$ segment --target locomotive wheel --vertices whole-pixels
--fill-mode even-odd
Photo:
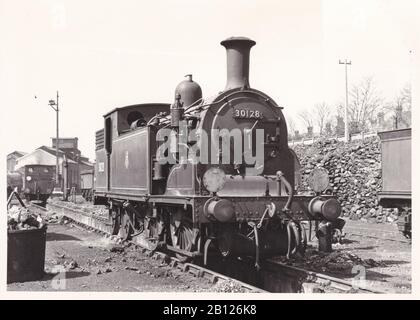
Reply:
[[[143,224],[144,231],[139,235],[147,244],[147,248],[152,251],[156,249],[159,244],[159,241],[164,230],[163,222],[159,219],[157,218],[153,218],[147,217],[142,220]]]
[[[229,226],[225,226],[221,232],[217,240],[217,244],[220,254],[225,258],[231,255],[233,246],[233,238],[234,230]]]
[[[186,252],[192,252],[196,251],[197,247],[197,241],[199,233],[198,229],[194,228],[191,220],[184,216],[179,212],[171,215],[170,229],[171,238],[173,247],[182,250]],[[191,257],[176,253],[177,258],[184,262],[191,260]]]
[[[120,225],[120,208],[115,208],[109,209],[109,217],[111,225],[112,230],[111,231],[112,235],[117,235],[119,231]]]
[[[132,233],[133,233],[133,229],[130,223],[130,217],[128,213],[126,212],[124,212],[121,216],[119,232],[118,235],[124,240],[129,240]]]

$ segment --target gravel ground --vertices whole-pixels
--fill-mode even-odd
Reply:
[[[45,265],[46,275],[42,280],[22,283],[12,283],[7,286],[7,291],[126,291],[157,292],[218,292],[226,290],[222,281],[215,285],[202,278],[196,278],[189,274],[176,270],[159,260],[153,260],[131,247],[124,247],[105,237],[72,224],[50,224],[48,228]],[[62,288],[63,281],[59,281],[65,277],[65,284]],[[59,271],[65,271],[65,276],[57,272]]]
[[[348,220],[347,225],[344,229],[348,233],[343,244],[334,246],[334,249],[345,251],[350,251],[366,261],[370,259],[371,265],[366,268],[366,276],[367,284],[386,292],[399,293],[411,293],[411,287],[412,272],[411,267],[411,243],[399,233],[396,224],[379,224]],[[380,237],[374,239],[372,236]],[[351,234],[353,232],[358,234]]]
[[[389,293],[411,293],[411,244],[399,233],[395,224],[379,224],[348,220],[343,230],[345,235],[341,244],[333,244],[333,253],[320,253],[316,250],[317,246],[316,238],[310,242],[304,259],[298,257],[293,259],[288,263],[318,272],[352,281],[356,284],[363,285]],[[279,259],[285,262],[284,258]]]

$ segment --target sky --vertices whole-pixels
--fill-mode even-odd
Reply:
[[[0,87],[2,155],[17,150],[29,152],[42,145],[50,145],[56,129],[55,113],[48,105],[48,100],[54,99],[59,90],[60,124],[60,137],[79,137],[79,149],[92,160],[94,159],[94,133],[104,125],[102,115],[116,107],[145,102],[172,102],[176,85],[190,72],[202,88],[204,97],[211,96],[224,89],[226,78],[226,55],[220,41],[231,36],[247,36],[258,43],[251,51],[250,86],[265,92],[284,108],[285,115],[299,125],[298,113],[321,102],[335,105],[344,100],[344,66],[338,64],[339,59],[349,59],[353,62],[349,69],[349,85],[355,84],[365,77],[373,76],[379,93],[385,99],[392,100],[405,84],[413,81],[413,69],[418,57],[416,51],[420,30],[419,1],[411,0],[294,0],[211,0],[161,0],[147,1],[121,0],[117,1],[95,0],[86,1],[76,0],[0,0]]]

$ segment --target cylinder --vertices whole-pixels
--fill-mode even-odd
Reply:
[[[220,42],[226,48],[227,60],[227,81],[226,85],[225,90],[228,90],[238,88],[250,88],[249,79],[249,65],[250,51],[251,47],[257,43],[249,38],[243,37],[232,37]]]

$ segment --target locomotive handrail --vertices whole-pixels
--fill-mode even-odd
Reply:
[[[272,99],[269,98],[265,95],[255,90],[242,90],[240,91],[235,91],[215,101],[198,105],[194,105],[199,101],[204,99],[202,98],[201,98],[197,100],[187,107],[184,108],[184,115],[188,114],[196,110],[197,109],[201,109],[205,107],[209,107],[213,105],[217,104],[227,99],[236,94],[241,93],[241,94],[246,93],[252,93],[258,95],[263,98],[268,102],[273,103]],[[147,124],[148,125],[149,125],[157,118],[161,117],[161,119],[169,120],[170,115],[156,114],[155,116],[151,118]],[[275,103],[273,105],[277,106]]]
[[[286,212],[290,210],[290,205],[293,199],[294,193],[293,189],[290,184],[284,176],[283,172],[281,171],[277,171],[276,175],[277,179],[283,183],[284,183],[285,186],[288,192],[288,199],[285,205],[282,210],[284,212]],[[280,196],[280,191],[279,194]]]

